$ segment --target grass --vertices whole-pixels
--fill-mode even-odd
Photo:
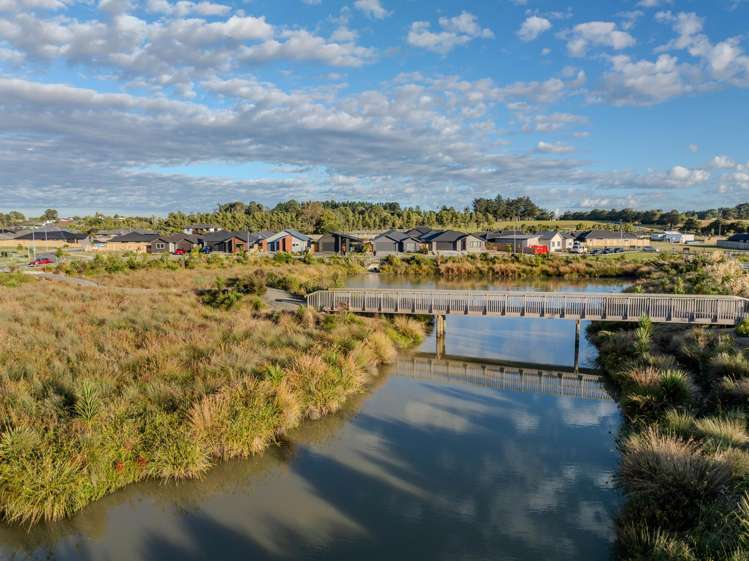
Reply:
[[[423,275],[457,279],[465,278],[498,279],[513,279],[551,277],[571,279],[598,278],[639,278],[649,276],[662,260],[671,258],[648,254],[628,254],[597,256],[579,256],[563,255],[537,256],[521,254],[500,254],[482,254],[448,257],[431,257],[419,255],[401,256],[389,256],[383,260],[381,267],[383,273],[402,275]]]
[[[617,479],[628,501],[618,518],[618,552],[621,559],[636,561],[650,559],[676,560],[735,561],[749,559],[749,432],[746,427],[749,410],[749,364],[743,354],[736,349],[732,339],[702,328],[675,329],[671,327],[653,326],[644,320],[637,328],[614,329],[610,326],[599,326],[590,333],[599,350],[599,363],[612,381],[626,418],[620,439],[621,461]]]
[[[23,283],[0,293],[0,513],[6,522],[26,525],[68,517],[88,504],[128,484],[145,479],[183,479],[199,477],[219,461],[259,454],[297,424],[335,412],[376,375],[376,365],[393,360],[398,350],[422,339],[425,327],[417,321],[359,317],[347,314],[324,316],[306,308],[290,314],[256,309],[253,293],[228,308],[205,305],[195,292],[159,290],[131,292],[106,288],[90,289],[50,283],[41,296],[32,284]],[[269,270],[300,290],[337,276],[346,265],[296,262],[268,265]],[[189,278],[177,280],[170,269],[148,269],[151,285],[193,286],[208,282],[215,276],[197,277],[206,271],[181,269]],[[142,282],[128,277],[139,272],[95,273],[106,279],[120,278],[124,285]],[[221,275],[236,267],[246,273],[261,263],[206,270]]]

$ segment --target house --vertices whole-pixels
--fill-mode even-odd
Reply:
[[[562,233],[564,249],[566,251],[570,251],[573,249],[576,237],[573,233],[567,232]]]
[[[309,237],[293,229],[287,229],[274,234],[265,239],[267,246],[267,251],[271,253],[283,252],[292,253],[304,253],[309,249],[311,240]]]
[[[564,236],[559,231],[543,231],[538,233],[539,245],[546,247],[549,253],[550,253],[566,250],[566,244]]]
[[[542,245],[539,235],[519,231],[508,231],[486,234],[486,243],[488,248],[502,251],[519,252],[521,253],[529,251],[531,247]]]
[[[676,231],[665,231],[665,232],[653,234],[650,238],[653,241],[662,241],[670,243],[682,244],[694,241],[695,237],[693,234],[689,234]]]
[[[161,236],[157,232],[132,231],[125,234],[113,237],[106,242],[99,248],[108,251],[129,251],[141,253],[148,252],[152,241]]]
[[[184,228],[183,233],[190,235],[199,235],[217,232],[221,230],[216,226],[211,224],[193,224],[188,226]]]
[[[334,253],[345,254],[355,252],[362,252],[364,248],[364,240],[356,236],[340,232],[330,232],[320,237],[316,243],[318,251],[324,253]]]
[[[408,232],[403,232],[395,230],[390,230],[375,237],[373,241],[374,251],[376,255],[384,255],[394,253],[409,253],[418,252],[421,248],[421,242],[419,238]]]
[[[427,243],[430,250],[436,253],[445,252],[464,252],[473,253],[485,251],[486,247],[485,241],[476,235],[463,233],[458,231],[447,230],[445,231],[434,231],[422,236],[421,241]]]
[[[147,251],[154,254],[163,253],[170,253],[174,254],[178,251],[188,253],[194,248],[201,246],[197,236],[192,236],[180,233],[167,236],[160,236],[156,238],[150,243],[150,247]]]
[[[749,233],[738,233],[740,234],[735,234],[724,240],[717,240],[717,246],[721,248],[730,249],[740,249],[744,250],[749,249]]]
[[[596,248],[617,247],[644,247],[650,244],[650,240],[640,238],[633,233],[621,231],[594,230],[590,230],[581,233],[577,236],[576,241],[585,246],[588,250]]]
[[[248,250],[248,239],[252,235],[247,232],[216,231],[196,236],[195,237],[203,252],[217,252],[234,254],[243,252]]]
[[[47,228],[22,232],[6,239],[0,239],[0,247],[15,247],[19,246],[28,247],[38,247],[61,248],[67,246],[72,246],[81,247],[82,242],[89,238],[86,234],[64,230]]]

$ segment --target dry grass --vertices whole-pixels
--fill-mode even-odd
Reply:
[[[274,314],[254,312],[248,303],[230,311],[203,306],[194,294],[151,291],[132,293],[118,290],[77,288],[64,285],[47,285],[42,295],[31,284],[0,292],[0,514],[8,521],[27,524],[70,516],[85,505],[125,485],[147,478],[176,479],[200,477],[215,461],[258,454],[299,422],[338,410],[349,396],[361,390],[378,364],[394,359],[398,344],[411,340],[418,331],[410,322],[394,324],[383,319],[336,316],[322,317],[308,310],[293,314]],[[299,278],[315,277],[321,265],[314,265]],[[305,264],[292,266],[305,272]]]

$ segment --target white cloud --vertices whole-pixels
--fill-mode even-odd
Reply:
[[[637,5],[648,8],[652,8],[661,6],[665,4],[672,4],[674,0],[640,0]]]
[[[375,19],[383,19],[389,15],[389,12],[381,5],[380,0],[355,0],[354,6],[368,16]]]
[[[700,146],[697,144],[691,143],[693,144],[689,144],[688,149],[689,147],[690,152],[695,153],[699,152]]]
[[[618,30],[615,22],[593,21],[576,25],[573,29],[562,34],[567,40],[567,48],[568,52],[571,56],[578,57],[584,56],[591,46],[607,47],[616,50],[621,50],[633,46],[636,42],[633,36],[625,31]]]
[[[575,148],[571,146],[560,143],[548,143],[543,141],[539,141],[536,147],[536,151],[543,153],[548,153],[561,154],[574,152]]]
[[[422,48],[442,54],[446,54],[458,46],[479,38],[486,39],[494,37],[493,33],[490,29],[481,27],[474,15],[464,11],[458,16],[451,18],[441,17],[438,22],[443,31],[431,31],[430,22],[422,21],[413,22],[406,39],[410,45]]]
[[[726,155],[717,155],[712,159],[711,164],[714,168],[723,169],[733,169],[737,167],[737,164]]]
[[[551,22],[546,18],[535,16],[529,16],[523,23],[517,34],[520,39],[524,41],[533,41],[541,34],[549,30],[552,26]]]
[[[188,15],[213,16],[220,16],[228,14],[231,10],[230,6],[204,1],[200,2],[182,1],[172,3],[167,0],[148,0],[146,7],[147,11],[179,17],[184,17]]]
[[[672,180],[676,183],[690,186],[707,181],[710,177],[710,173],[705,170],[699,169],[691,169],[683,166],[677,165],[670,170],[669,177]]]

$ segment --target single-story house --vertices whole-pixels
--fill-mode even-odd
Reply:
[[[425,226],[418,226],[403,232],[407,235],[416,239],[421,239],[426,236],[430,234],[435,231],[431,227]]]
[[[717,246],[721,248],[730,249],[738,249],[745,250],[749,249],[749,233],[739,233],[735,234],[724,240],[717,240]]]
[[[647,239],[643,239],[630,232],[601,230],[591,230],[580,233],[577,237],[576,240],[585,246],[588,250],[596,248],[617,247],[641,247],[648,246],[651,242]]]
[[[265,239],[267,246],[267,251],[271,253],[283,252],[292,253],[304,253],[309,249],[311,240],[309,237],[293,229],[286,229],[272,235]]]
[[[575,240],[576,240],[576,236],[569,232],[562,232],[561,234],[563,238],[564,251],[570,251],[573,249]]]
[[[248,239],[249,233],[241,232],[218,231],[196,236],[195,237],[202,250],[210,252],[235,253],[240,253],[248,249]]]
[[[167,236],[159,236],[152,241],[148,250],[149,253],[174,253],[179,250],[188,253],[195,247],[199,247],[200,243],[197,237],[179,233]]]
[[[522,253],[528,251],[531,247],[542,245],[539,235],[518,231],[506,231],[502,232],[490,233],[485,234],[486,242],[488,247],[496,250]]]
[[[380,255],[394,253],[409,253],[418,252],[421,248],[421,243],[419,238],[407,232],[403,232],[396,230],[390,230],[375,237],[373,241],[374,251],[376,255]]]
[[[422,242],[426,242],[430,250],[436,253],[443,252],[467,252],[472,253],[485,251],[486,247],[485,241],[478,236],[457,231],[448,230],[432,232],[422,238]]]
[[[546,247],[549,253],[562,251],[566,249],[565,239],[561,233],[557,231],[543,231],[538,233],[538,236],[540,244]]]
[[[203,223],[201,224],[193,224],[186,227],[183,231],[185,234],[192,235],[199,235],[217,232],[221,229],[215,225]]]
[[[316,243],[318,252],[327,253],[335,253],[346,254],[354,252],[361,252],[364,248],[364,240],[356,236],[341,232],[330,232],[320,237]]]
[[[60,248],[68,246],[82,247],[84,241],[88,239],[87,235],[80,233],[56,229],[41,229],[37,230],[19,232],[14,235],[9,233],[3,236],[0,240],[0,247],[6,248],[22,246],[22,247],[51,248]]]
[[[103,243],[98,249],[109,251],[131,251],[141,253],[148,252],[151,244],[156,238],[160,237],[160,234],[155,232],[135,231],[130,232],[114,237]]]
[[[694,234],[683,233],[678,231],[664,231],[666,232],[652,234],[650,238],[653,241],[661,241],[678,244],[682,244],[694,241],[695,237]]]

